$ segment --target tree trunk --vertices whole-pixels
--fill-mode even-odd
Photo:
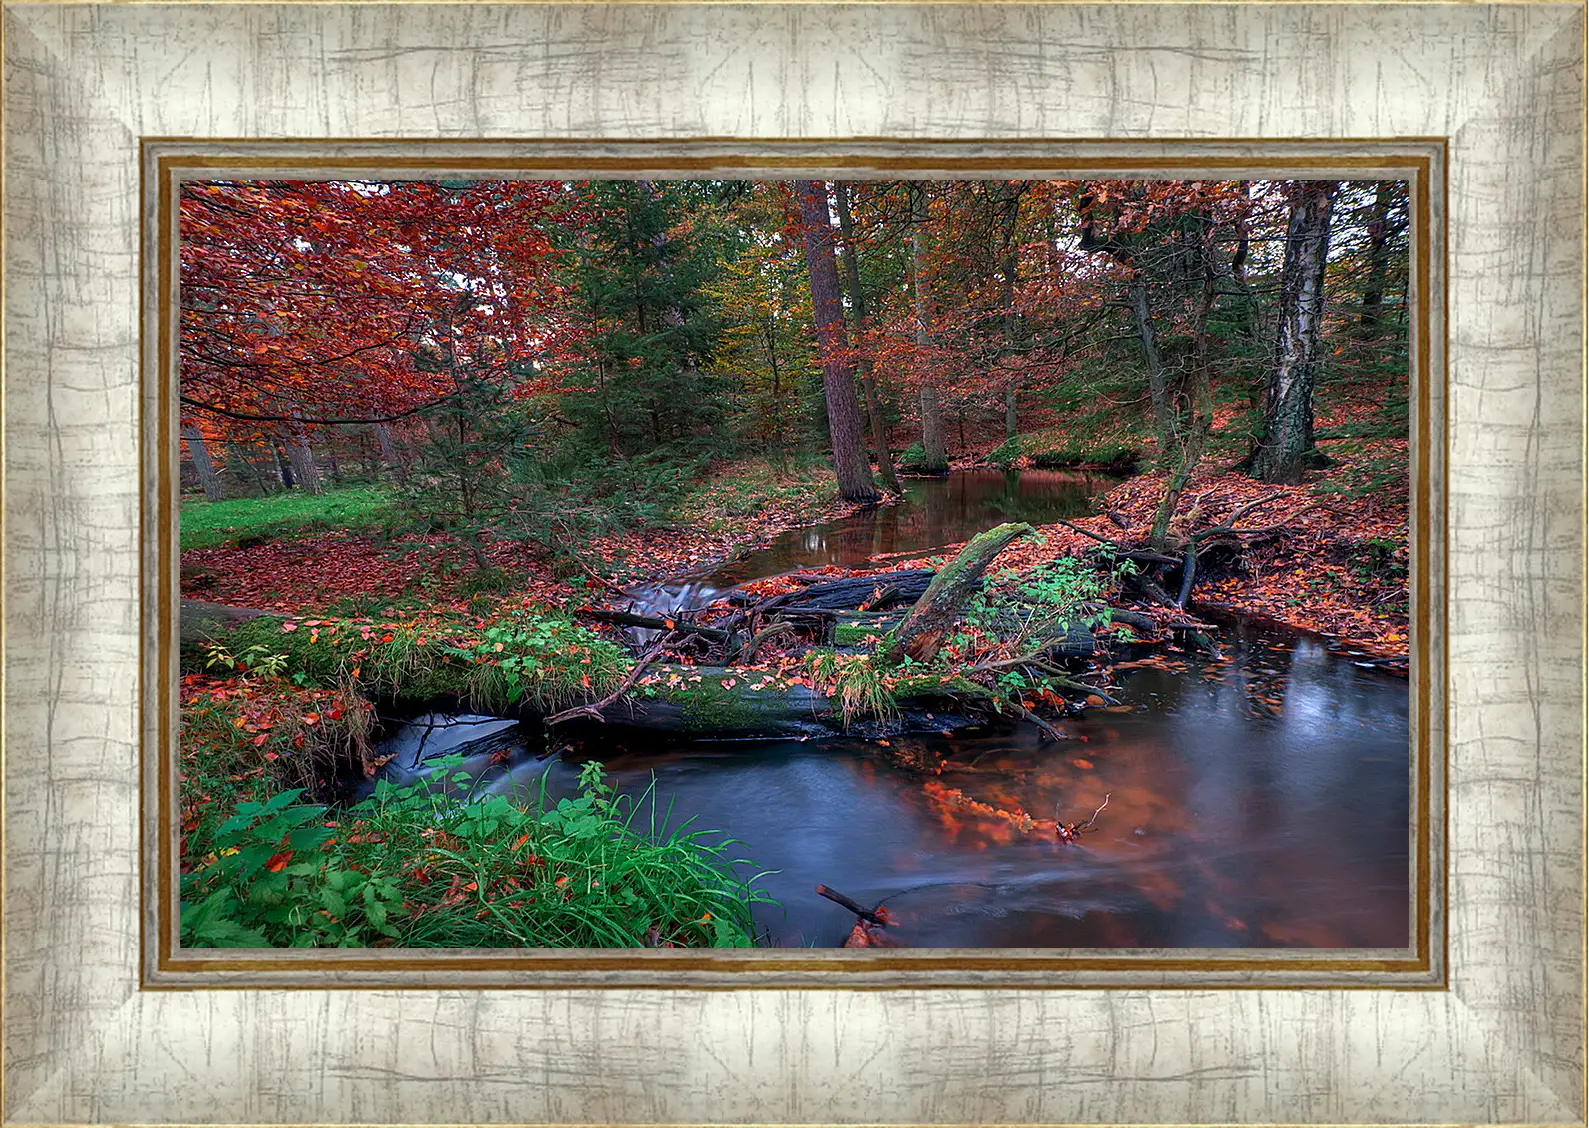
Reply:
[[[1023,523],[1006,523],[982,533],[968,542],[950,563],[940,569],[899,627],[884,640],[877,651],[877,661],[884,668],[896,666],[907,657],[920,662],[930,661],[940,650],[945,637],[962,615],[965,602],[979,585],[984,571],[1001,552],[1019,537],[1035,533],[1031,525]]]
[[[879,498],[865,457],[854,376],[846,354],[848,348],[825,186],[813,181],[795,181],[794,189],[800,206],[805,232],[805,246],[815,319],[823,365],[823,381],[832,450],[840,494],[846,500],[867,503],[874,502]]]
[[[1169,526],[1182,495],[1203,454],[1212,423],[1213,407],[1208,367],[1209,336],[1208,321],[1217,293],[1213,257],[1216,231],[1212,218],[1207,218],[1202,234],[1200,256],[1203,277],[1201,297],[1193,325],[1194,342],[1192,372],[1192,417],[1184,440],[1178,444],[1178,460],[1156,515],[1150,535],[1150,548],[1161,553],[1166,549]],[[1195,567],[1195,549],[1190,549],[1184,576],[1187,592]],[[1178,602],[1183,608],[1187,599],[1184,595]]]
[[[1010,221],[1005,230],[1005,255],[1001,272],[1001,297],[1004,308],[1005,345],[999,361],[1019,353],[1021,346],[1021,319],[1017,311],[1015,299],[1018,284],[1019,252],[1017,241],[1019,218],[1019,195],[1011,197]],[[1005,440],[1013,440],[1018,436],[1017,389],[1014,378],[1010,376],[1004,391]]]
[[[294,476],[300,487],[310,494],[318,495],[324,492],[319,473],[310,444],[306,425],[295,414],[295,418],[288,426],[288,453]]]
[[[864,288],[861,280],[848,186],[844,181],[837,181],[834,185],[846,267],[845,279],[847,283],[857,340],[866,329],[868,314]],[[873,375],[873,363],[870,355],[862,355],[858,362],[858,373],[864,397],[879,472],[885,487],[891,492],[900,493],[902,489],[894,469],[887,431]]]
[[[920,371],[919,403],[922,429],[923,468],[932,473],[948,472],[948,459],[944,438],[940,396],[929,355],[931,308],[930,285],[927,279],[925,241],[922,229],[928,218],[926,188],[925,184],[911,187],[912,209],[912,271],[915,296],[916,331]]]
[[[293,470],[291,459],[287,457],[284,447],[278,437],[271,436],[269,443],[279,479],[283,488],[289,490],[296,487],[296,477]]]
[[[1282,276],[1280,310],[1275,363],[1267,386],[1261,435],[1252,460],[1252,476],[1266,482],[1283,483],[1300,481],[1307,455],[1314,448],[1312,394],[1321,366],[1319,342],[1324,301],[1324,285],[1332,207],[1338,182],[1302,182],[1291,188],[1292,204]]]
[[[1140,266],[1130,285],[1128,295],[1147,367],[1150,401],[1158,447],[1157,460],[1160,466],[1168,466],[1173,455],[1174,436],[1164,367],[1153,322],[1146,281]]]
[[[1364,286],[1359,324],[1359,337],[1365,340],[1375,340],[1380,333],[1383,302],[1389,256],[1386,250],[1390,234],[1389,217],[1395,182],[1382,181],[1377,184],[1375,199],[1368,228],[1369,240],[1369,273]]]
[[[387,424],[378,422],[374,426],[382,461],[397,484],[401,486],[406,485],[406,467],[400,455],[395,441]]]
[[[189,454],[206,499],[211,502],[222,500],[224,495],[220,478],[213,464],[202,436],[196,427],[183,427],[182,435],[188,446]]]

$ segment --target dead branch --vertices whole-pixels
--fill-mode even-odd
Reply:
[[[636,661],[628,674],[614,691],[599,701],[571,708],[548,717],[544,723],[549,727],[578,717],[587,716],[596,721],[603,721],[601,710],[613,704],[633,687],[645,669],[661,657],[665,650],[664,645],[658,644]]]

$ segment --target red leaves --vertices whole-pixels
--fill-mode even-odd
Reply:
[[[269,872],[275,873],[280,871],[288,865],[293,855],[293,850],[286,850],[271,857],[266,863],[264,868]]]
[[[419,181],[384,184],[250,181],[186,183],[180,195],[181,361],[185,416],[199,411],[210,428],[221,427],[246,439],[258,426],[226,412],[284,417],[292,408],[314,418],[397,413],[434,400],[447,389],[442,373],[419,370],[411,357],[422,335],[444,324],[454,333],[453,346],[466,362],[490,348],[520,360],[538,348],[561,354],[579,330],[562,312],[563,294],[552,275],[558,258],[551,236],[557,222],[578,223],[577,204],[559,185],[528,181],[477,181],[466,187]],[[460,308],[458,290],[443,279],[466,278],[483,294],[488,274],[511,282],[492,282],[489,298]],[[549,375],[520,378],[533,386],[549,383]]]

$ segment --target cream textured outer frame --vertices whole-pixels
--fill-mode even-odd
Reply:
[[[1576,6],[1356,6],[202,6],[6,6],[4,1117],[11,1122],[1348,1122],[1583,1122],[1583,10]],[[1449,856],[1448,990],[773,991],[139,991],[139,159],[141,138],[162,137],[911,138],[1448,138],[1449,169]]]

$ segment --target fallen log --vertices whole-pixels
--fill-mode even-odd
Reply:
[[[889,718],[862,718],[845,725],[841,701],[801,680],[783,679],[769,672],[732,667],[670,664],[652,666],[643,680],[618,699],[596,704],[595,714],[571,709],[566,728],[598,721],[608,728],[633,729],[713,739],[867,737],[950,731],[987,723],[987,716],[968,711],[971,696],[961,690],[979,688],[942,684],[934,677],[895,695],[899,706]]]
[[[920,662],[930,661],[938,653],[945,637],[962,615],[966,601],[980,585],[983,572],[1001,552],[1017,539],[1036,533],[1030,524],[1006,523],[971,538],[954,559],[937,572],[898,628],[885,639],[878,651],[878,660],[883,669],[896,666],[907,658]]]
[[[757,611],[765,612],[785,608],[815,608],[829,610],[854,610],[871,600],[884,589],[893,589],[890,603],[905,603],[917,600],[925,593],[936,573],[930,569],[911,569],[825,581],[773,597],[755,606]],[[870,609],[878,609],[889,604],[875,602]]]
[[[664,631],[696,634],[716,642],[727,642],[730,634],[723,630],[696,624],[682,620],[635,614],[631,612],[586,608],[575,612],[579,616],[591,618],[612,624]]]

